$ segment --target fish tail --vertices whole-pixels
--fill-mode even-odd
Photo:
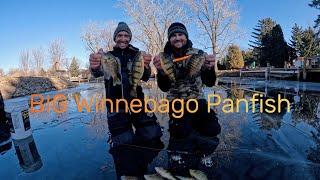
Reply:
[[[137,97],[137,94],[136,87],[133,87],[130,92],[130,96],[135,97]]]
[[[204,180],[208,180],[208,179],[205,173],[199,170],[195,170],[191,169],[189,171],[190,175],[196,179],[197,180],[199,179]]]
[[[121,85],[121,81],[119,77],[117,77],[113,79],[113,82],[114,86],[117,85]]]

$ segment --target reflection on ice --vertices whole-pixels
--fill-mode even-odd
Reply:
[[[34,135],[22,142],[7,140],[0,144],[0,179],[17,178],[21,172],[36,170],[32,173],[28,173],[28,178],[39,177],[49,174],[59,178],[73,179],[78,178],[114,179],[122,175],[137,175],[141,177],[147,174],[156,174],[155,167],[162,167],[174,174],[190,177],[189,169],[197,169],[205,173],[211,179],[264,178],[275,179],[318,179],[320,173],[320,84],[299,82],[253,80],[251,79],[223,78],[216,87],[204,89],[206,93],[218,93],[223,98],[248,98],[258,92],[264,94],[264,98],[274,98],[279,94],[289,100],[291,105],[288,113],[287,107],[283,107],[279,113],[268,114],[267,112],[257,113],[252,113],[252,104],[249,104],[249,113],[244,112],[244,106],[240,106],[240,112],[224,114],[219,106],[214,108],[222,128],[221,134],[218,135],[219,141],[214,148],[208,144],[202,149],[209,151],[205,153],[198,153],[200,148],[188,149],[182,149],[173,145],[181,142],[170,142],[170,137],[168,131],[168,118],[166,114],[156,113],[159,122],[163,129],[163,137],[164,147],[162,148],[130,147],[119,149],[111,149],[107,143],[108,135],[108,125],[105,113],[85,112],[78,113],[74,98],[76,94],[82,98],[86,98],[97,93],[103,92],[103,84],[87,84],[58,93],[64,93],[68,98],[68,111],[64,113],[43,112],[39,113],[30,113],[30,122]],[[161,92],[153,83],[149,82],[144,88],[145,95],[151,98],[160,99],[165,98],[166,94]],[[26,100],[28,96],[6,101],[6,105],[11,106],[17,102]],[[49,92],[50,97],[59,92]],[[193,139],[192,142],[201,142]]]
[[[16,152],[17,156],[19,160],[19,163],[21,167],[26,173],[30,173],[35,171],[41,168],[42,166],[42,161],[37,149],[35,142],[32,135],[25,139],[19,140],[13,140],[13,142]]]

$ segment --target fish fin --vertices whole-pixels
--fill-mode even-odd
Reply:
[[[162,177],[157,174],[151,174],[149,175],[144,175],[144,178],[147,180],[164,180]]]
[[[188,78],[193,78],[197,76],[199,74],[197,73],[190,73],[186,76],[188,76]]]
[[[180,180],[196,180],[194,178],[188,177],[178,176],[174,176]]]
[[[121,176],[121,178],[120,176],[121,180],[137,180],[140,178],[133,176]]]
[[[121,85],[121,80],[119,78],[115,78],[113,81],[113,85],[115,86],[116,85]]]
[[[188,48],[186,54],[187,55],[191,55],[198,54],[199,53],[199,49],[193,48]]]
[[[106,72],[104,76],[106,80],[110,80],[111,76],[108,74]]]
[[[134,59],[133,57],[134,61],[139,58],[142,54],[142,51],[138,51],[134,57]]]
[[[130,95],[134,97],[137,97],[137,93],[136,88],[132,88],[130,92]]]
[[[161,167],[155,167],[156,172],[163,177],[170,180],[176,180],[176,179],[170,172],[165,169]]]
[[[190,175],[196,179],[197,180],[201,180],[199,179],[204,180],[208,180],[208,179],[205,173],[199,170],[189,169],[189,171]]]

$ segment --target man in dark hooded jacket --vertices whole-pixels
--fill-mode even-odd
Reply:
[[[114,145],[137,143],[143,143],[153,141],[159,141],[162,134],[161,129],[154,114],[148,114],[143,110],[139,113],[126,113],[124,110],[125,107],[120,107],[119,112],[108,112],[108,125],[112,143]],[[114,40],[116,44],[112,51],[109,52],[121,61],[121,85],[113,86],[113,78],[109,80],[105,78],[105,82],[106,98],[112,99],[114,103],[116,99],[126,99],[129,105],[133,97],[130,96],[131,84],[130,78],[132,77],[132,64],[135,57],[140,50],[130,44],[132,36],[131,30],[126,23],[120,21],[114,33]],[[104,75],[103,69],[101,63],[101,59],[104,54],[102,50],[98,52],[90,55],[90,68],[94,77],[99,77]],[[143,54],[144,64],[144,73],[141,80],[146,81],[149,79],[151,72],[150,66],[149,66],[152,56],[147,54]],[[141,86],[137,86],[137,96],[143,103],[144,95]],[[132,124],[136,130],[134,134]],[[107,105],[107,109],[110,110],[110,109]]]
[[[172,82],[167,73],[166,75],[160,63],[160,56],[156,56],[153,60],[158,72],[157,77],[158,86],[162,91],[167,92],[167,97],[170,102],[170,110],[169,115],[170,119],[169,124],[170,138],[170,144],[177,144],[172,141],[179,142],[200,139],[197,137],[207,137],[208,142],[212,139],[213,145],[217,143],[216,136],[220,133],[221,129],[217,116],[212,109],[209,113],[207,110],[207,102],[202,91],[202,84],[211,87],[215,84],[216,78],[214,67],[215,61],[215,55],[208,55],[201,50],[192,47],[192,43],[188,38],[188,33],[186,27],[180,23],[172,23],[168,30],[168,41],[165,46],[164,51],[165,56],[174,59],[186,57],[186,60],[182,61],[174,62],[174,70],[175,82]],[[172,106],[172,101],[175,99],[184,99],[185,101],[192,98],[198,100],[198,111],[194,113],[189,113],[185,107],[183,117],[179,118],[175,118],[173,115]],[[192,56],[205,58],[205,59],[200,71],[196,73],[196,75],[192,77],[188,76],[188,67],[187,65]],[[185,150],[191,147],[177,147],[176,145],[175,149]],[[190,103],[190,109],[195,109],[195,103]],[[175,104],[176,109],[180,109],[180,104]]]

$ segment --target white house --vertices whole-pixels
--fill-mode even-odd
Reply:
[[[303,66],[303,61],[304,61],[303,57],[296,57],[298,58],[293,60],[293,64],[295,68],[302,68]]]
[[[305,66],[308,68],[320,68],[320,56],[312,56],[310,57],[297,57],[297,59],[293,60],[293,63],[296,68],[303,68]]]

